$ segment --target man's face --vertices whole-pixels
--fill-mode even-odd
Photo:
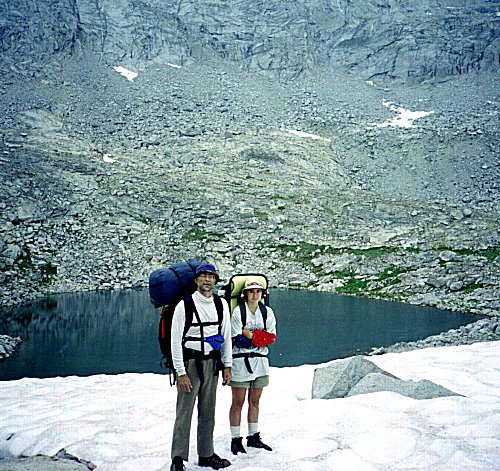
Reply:
[[[210,297],[212,294],[213,289],[216,283],[216,279],[215,275],[208,273],[201,273],[195,280],[196,285],[199,292],[205,296]]]

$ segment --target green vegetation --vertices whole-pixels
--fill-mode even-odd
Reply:
[[[355,273],[349,270],[341,270],[339,271],[335,271],[333,274],[334,277],[338,279],[345,278],[354,277]]]
[[[40,277],[39,278],[42,283],[49,283],[53,276],[57,275],[57,267],[51,264],[50,262],[43,265],[37,267],[33,261],[29,249],[25,249],[23,256],[19,260],[18,264],[18,268],[22,271],[26,271],[39,272]]]
[[[275,248],[281,253],[282,258],[292,258],[306,266],[310,265],[311,259],[315,257],[323,250],[323,246],[318,245],[305,242],[301,242],[297,244],[279,245]]]
[[[355,255],[363,255],[368,258],[376,258],[380,256],[387,255],[392,253],[399,252],[401,249],[397,247],[373,247],[375,248],[345,250],[346,253],[351,253]]]
[[[342,294],[354,294],[358,295],[366,293],[367,284],[368,286],[369,281],[360,279],[350,278],[348,282],[343,286],[336,289],[336,292]]]
[[[399,274],[406,273],[411,270],[409,268],[403,267],[397,267],[393,265],[389,265],[391,266],[386,267],[378,276],[380,280],[384,280],[388,279],[397,278]]]
[[[243,160],[251,160],[249,159],[271,162],[278,162],[283,160],[278,153],[262,148],[249,148],[241,151],[240,154],[240,158]]]
[[[474,283],[468,285],[463,287],[460,291],[462,293],[469,293],[474,291],[479,288],[482,288],[482,285]]]
[[[496,259],[500,254],[500,248],[496,247],[481,250],[463,249],[453,250],[455,249],[443,249],[446,250],[450,250],[460,255],[472,255],[486,257],[489,263]]]
[[[208,233],[205,229],[199,227],[195,227],[185,232],[183,236],[183,240],[192,242],[201,241],[208,239],[209,234]]]
[[[41,275],[42,282],[46,283],[50,282],[53,276],[57,275],[57,267],[53,265],[50,262],[40,267]]]
[[[500,250],[499,246],[494,248],[487,249],[485,250],[480,252],[481,255],[486,257],[490,263],[500,256]]]
[[[382,247],[363,249],[337,248],[326,247],[323,245],[315,244],[304,242],[299,242],[301,243],[284,245],[277,247],[283,252],[295,251],[305,256],[308,254],[313,257],[320,253],[320,252],[325,255],[332,255],[351,254],[359,256],[364,256],[373,259],[378,257],[395,253],[400,253],[401,249],[398,247]]]
[[[209,240],[214,241],[218,241],[222,240],[222,235],[207,231],[205,228],[199,227],[194,227],[184,233],[182,239],[186,242],[200,242]]]
[[[31,257],[31,253],[30,253],[29,249],[26,249],[18,264],[20,270],[33,270],[35,267]]]
[[[460,255],[470,255],[487,258],[490,263],[500,255],[500,248],[491,248],[482,250],[464,249],[455,249],[444,247],[429,249],[393,247],[377,247],[364,249],[346,248],[335,248],[308,242],[289,243],[284,245],[275,245],[272,240],[262,241],[262,249],[267,249],[271,247],[279,253],[283,259],[296,262],[313,271],[320,279],[326,276],[330,279],[342,280],[343,286],[337,288],[336,293],[363,296],[372,296],[388,299],[401,300],[408,296],[403,292],[387,292],[389,287],[400,284],[402,280],[399,275],[415,270],[419,266],[406,265],[405,256],[426,252],[438,253],[445,250]],[[350,267],[326,274],[325,269],[328,265],[315,267],[311,261],[318,256],[331,256],[348,255],[363,256],[370,266],[372,265],[371,260],[381,267],[379,272],[365,276],[359,275]],[[475,283],[463,287],[459,292],[470,293],[483,286]],[[444,266],[447,262],[441,262]]]

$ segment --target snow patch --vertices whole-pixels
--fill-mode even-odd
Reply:
[[[282,131],[290,133],[295,135],[301,138],[309,138],[315,140],[321,140],[327,142],[331,142],[331,139],[324,138],[320,136],[296,130],[281,128],[280,131]]]
[[[389,108],[393,112],[397,113],[397,116],[380,124],[376,124],[373,126],[380,127],[391,127],[412,128],[416,127],[412,122],[416,120],[425,117],[434,113],[434,111],[410,111],[403,108],[395,105],[391,102],[387,101],[383,101],[383,105]]]
[[[133,72],[121,66],[116,66],[115,65],[114,70],[119,73],[130,81],[133,81],[138,75],[138,73]]]

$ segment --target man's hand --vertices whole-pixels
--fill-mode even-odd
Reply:
[[[232,376],[231,368],[229,367],[223,369],[223,385],[228,385],[231,380]]]
[[[192,384],[190,379],[188,375],[184,373],[184,375],[178,377],[178,384],[181,391],[190,393],[192,389]]]

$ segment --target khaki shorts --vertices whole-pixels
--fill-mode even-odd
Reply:
[[[257,389],[262,388],[269,385],[269,377],[267,374],[266,376],[262,376],[255,379],[255,380],[239,382],[234,381],[230,381],[229,385],[232,387],[250,389],[250,388]]]

